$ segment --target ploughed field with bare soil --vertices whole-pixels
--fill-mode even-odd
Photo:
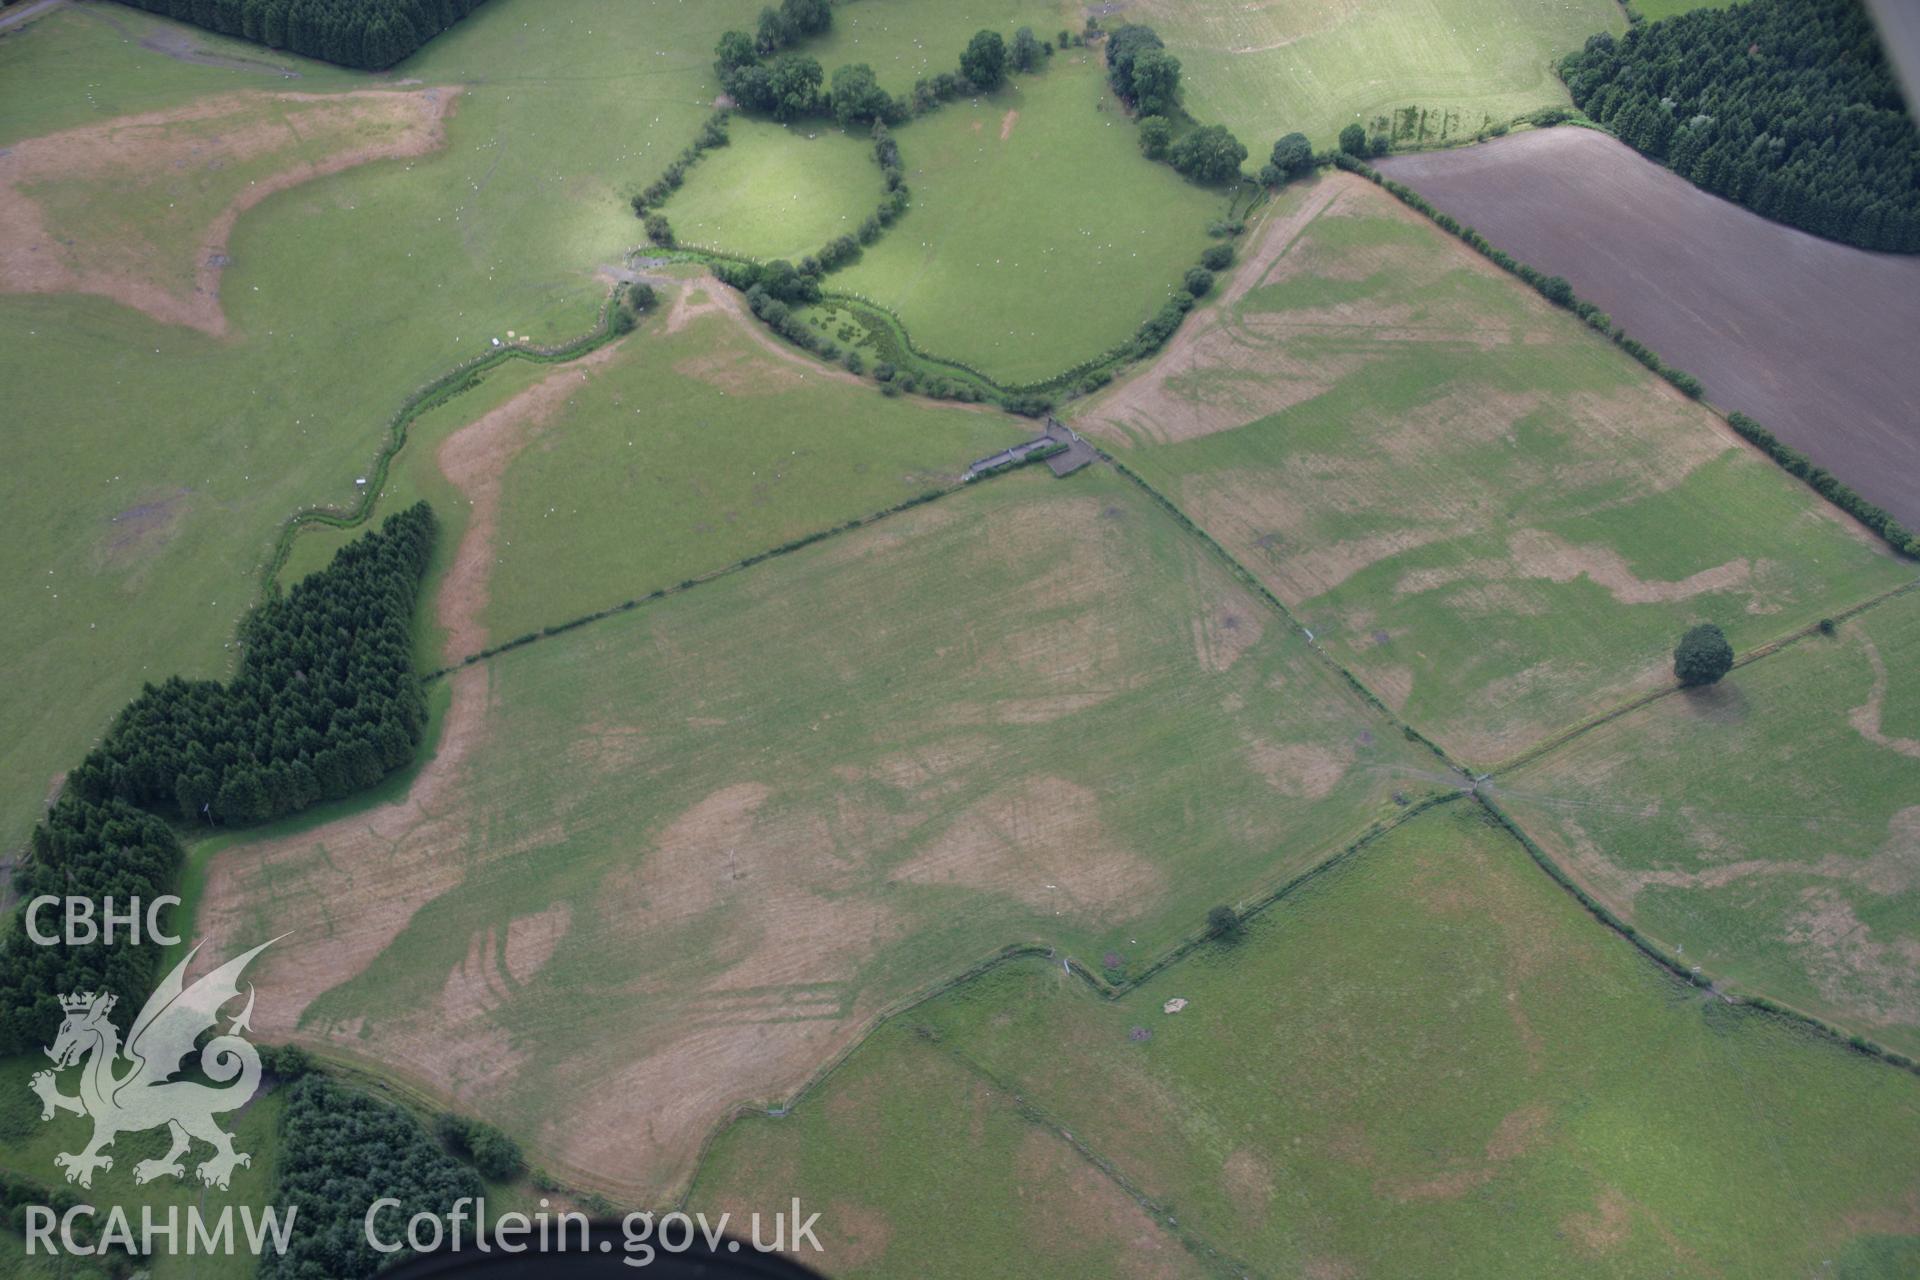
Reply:
[[[1377,166],[1522,261],[1563,278],[1669,363],[1700,377],[1713,404],[1748,414],[1909,525],[1920,523],[1920,363],[1912,358],[1915,333],[1920,333],[1920,257],[1865,252],[1768,221],[1704,191],[1593,129],[1561,128],[1517,135],[1466,149],[1386,158]]]

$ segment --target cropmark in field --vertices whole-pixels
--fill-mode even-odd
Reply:
[[[1690,623],[1710,619],[1746,650],[1912,579],[1914,569],[1619,350],[1366,181],[1337,173],[1283,194],[1216,304],[1196,314],[1155,364],[1096,399],[1075,424],[1119,447],[1121,460],[1172,499],[1266,583],[1337,658],[1406,719],[1476,768],[1513,757],[1556,731],[1670,682],[1671,647]]]
[[[1209,907],[1254,894],[1314,865],[1364,829],[1454,782],[1360,699],[1294,633],[1123,480],[1092,470],[1062,482],[1041,474],[1008,477],[456,674],[447,736],[406,802],[320,828],[231,848],[212,863],[199,923],[214,938],[294,933],[264,961],[260,984],[276,994],[263,1034],[292,1036],[421,1081],[529,1140],[539,1157],[592,1184],[649,1200],[684,1184],[699,1144],[733,1106],[777,1104],[850,1044],[883,1008],[1014,943],[1036,943],[1118,977],[1200,929]]]
[[[1212,945],[1111,1002],[1042,960],[1023,961],[965,984],[889,1024],[784,1117],[744,1116],[715,1145],[690,1198],[705,1211],[751,1204],[777,1185],[822,1208],[823,1257],[843,1276],[1034,1274],[1027,1258],[1067,1256],[1073,1274],[1182,1275],[1166,1246],[1170,1234],[1188,1251],[1186,1273],[1336,1277],[1454,1274],[1484,1277],[1713,1275],[1787,1279],[1814,1273],[1900,1275],[1919,1257],[1911,1234],[1920,1170],[1920,1082],[1780,1018],[1730,1006],[1680,982],[1599,926],[1469,800],[1421,814],[1255,918],[1241,941]],[[1150,1206],[1157,1232],[1130,1213],[1136,1195]]]
[[[1738,989],[1763,993],[1912,1055],[1920,1055],[1920,593],[1910,592],[1841,624],[1831,637],[1817,635],[1738,670],[1713,687],[1674,694],[1612,721],[1494,782],[1496,800],[1583,886],[1674,955]]]
[[[0,485],[10,518],[9,571],[0,577],[0,643],[13,677],[0,692],[0,718],[16,730],[0,748],[0,850],[17,850],[58,779],[145,679],[224,676],[236,622],[257,597],[263,561],[284,518],[309,505],[353,510],[392,416],[417,388],[510,335],[557,345],[591,330],[637,227],[618,182],[662,166],[711,112],[715,28],[751,22],[758,3],[578,0],[559,9],[515,3],[485,5],[406,64],[400,83],[372,92],[367,77],[254,49],[269,62],[204,64],[169,55],[181,37],[238,53],[246,48],[119,5],[62,5],[0,40],[0,141],[15,169],[62,135],[92,139],[64,172],[41,171],[18,198],[50,200],[56,214],[33,213],[60,247],[60,270],[140,271],[110,298],[86,293],[0,293],[0,378],[9,422]],[[311,178],[249,206],[230,226],[217,282],[224,338],[136,310],[143,286],[197,309],[209,227],[288,173]],[[432,131],[445,134],[439,148],[318,174],[337,159]],[[420,104],[450,104],[458,105],[436,123]],[[621,85],[619,92],[582,93],[582,84]],[[102,140],[142,141],[137,156]]]
[[[1389,133],[1400,129],[1394,113],[1414,109],[1409,143],[1457,141],[1530,110],[1570,101],[1552,65],[1597,32],[1624,33],[1626,20],[1615,0],[1572,0],[1548,5],[1516,0],[1390,0],[1362,5],[1313,0],[1281,0],[1260,4],[1222,4],[1211,0],[1144,0],[1105,20],[1152,24],[1182,63],[1186,106],[1197,118],[1228,123],[1257,155],[1285,131],[1304,131],[1318,148],[1329,147],[1342,126],[1357,122],[1372,133],[1383,120]]]

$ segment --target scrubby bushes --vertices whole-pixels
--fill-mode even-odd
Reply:
[[[452,1113],[444,1113],[435,1120],[435,1133],[454,1153],[467,1159],[484,1179],[495,1182],[504,1182],[516,1177],[523,1167],[522,1153],[516,1142],[492,1124]]]

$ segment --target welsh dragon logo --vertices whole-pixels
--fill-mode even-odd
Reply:
[[[54,1156],[69,1182],[90,1188],[95,1169],[112,1169],[112,1157],[104,1153],[118,1134],[167,1126],[172,1144],[164,1157],[139,1161],[134,1170],[135,1182],[143,1184],[164,1176],[184,1178],[182,1159],[195,1139],[213,1146],[213,1155],[196,1168],[200,1182],[225,1190],[235,1167],[251,1165],[251,1157],[234,1149],[232,1137],[215,1122],[214,1116],[237,1109],[254,1095],[262,1073],[258,1051],[238,1033],[249,1030],[254,998],[249,984],[246,1006],[224,1034],[211,1037],[199,1051],[199,1069],[214,1085],[176,1077],[202,1034],[216,1027],[221,1008],[239,995],[238,978],[248,963],[272,942],[265,942],[185,987],[183,975],[200,947],[196,946],[156,988],[131,1026],[124,1049],[109,1016],[116,997],[106,993],[83,993],[61,997],[66,1016],[52,1047],[46,1051],[56,1067],[34,1074],[29,1085],[41,1100],[43,1122],[64,1110],[93,1119],[93,1137],[82,1151]],[[77,1097],[59,1093],[56,1073],[82,1063]]]

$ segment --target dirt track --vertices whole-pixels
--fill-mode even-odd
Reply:
[[[1920,330],[1920,257],[1864,252],[1773,223],[1703,191],[1604,134],[1576,127],[1531,132],[1466,149],[1388,158],[1378,166],[1525,263],[1561,276],[1667,361],[1701,378],[1714,405],[1745,412],[1911,526],[1920,526],[1920,363],[1911,358]]]

